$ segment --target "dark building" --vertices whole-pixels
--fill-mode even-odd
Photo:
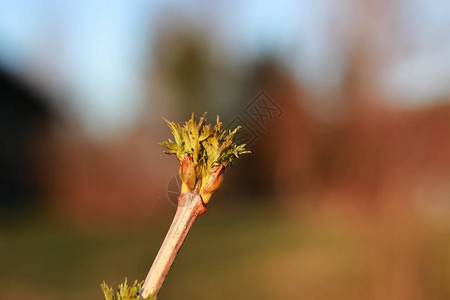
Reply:
[[[36,156],[35,147],[36,143],[39,139],[42,131],[50,118],[51,114],[44,97],[27,85],[4,70],[0,68],[0,207],[2,211],[26,205],[32,204],[32,199],[36,199],[39,194],[38,179],[35,169],[35,160]]]

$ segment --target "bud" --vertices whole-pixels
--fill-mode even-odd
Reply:
[[[224,166],[223,165],[219,165],[217,166],[212,168],[206,179],[206,180],[203,184],[202,182],[202,187],[200,193],[201,196],[204,203],[207,204],[211,198],[212,194],[216,192],[221,188],[223,181]]]
[[[187,155],[183,158],[179,171],[179,175],[182,182],[181,193],[182,195],[191,191],[195,185],[196,179],[196,175],[195,166],[192,159],[189,155]]]

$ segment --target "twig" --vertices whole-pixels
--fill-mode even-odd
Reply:
[[[198,216],[206,212],[206,205],[214,192],[219,190],[222,185],[224,169],[236,158],[243,154],[251,152],[245,148],[245,144],[237,145],[232,141],[240,126],[232,131],[223,129],[218,116],[215,126],[205,125],[205,114],[197,123],[193,113],[191,119],[181,124],[165,120],[172,131],[175,141],[169,140],[160,144],[167,149],[167,154],[175,154],[180,163],[179,175],[182,182],[181,195],[178,199],[178,207],[173,221],[145,281],[140,294],[141,298],[145,299],[150,296],[156,297],[191,227]]]
[[[145,299],[151,296],[156,297],[185,239],[196,218],[200,215],[206,212],[206,208],[200,196],[197,192],[193,191],[182,195],[178,197],[178,206],[172,223],[160,249],[147,276],[140,294],[141,298]]]

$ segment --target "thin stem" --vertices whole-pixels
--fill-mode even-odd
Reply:
[[[156,297],[185,239],[196,218],[207,211],[201,197],[197,193],[189,192],[178,197],[178,207],[172,223],[160,249],[147,276],[140,294],[142,299],[146,299],[150,296]]]

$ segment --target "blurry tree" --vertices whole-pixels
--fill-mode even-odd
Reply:
[[[210,119],[219,113],[223,116],[229,114],[230,108],[235,102],[239,84],[235,68],[229,67],[233,62],[230,57],[215,45],[209,33],[194,27],[190,24],[185,24],[181,22],[171,22],[170,25],[163,23],[154,43],[154,64],[151,69],[152,90],[150,99],[161,115],[174,114],[176,118],[184,119],[192,112],[201,113],[208,111]]]
[[[399,33],[399,27],[396,21],[399,14],[392,0],[388,0],[376,1],[371,0],[367,1],[350,1],[352,8],[350,12],[345,12],[348,31],[345,34],[349,35],[346,54],[346,64],[344,73],[340,87],[342,103],[346,111],[355,117],[359,114],[371,109],[380,107],[386,105],[381,87],[379,84],[379,79],[388,65],[394,60],[396,50],[401,42],[401,36]]]

